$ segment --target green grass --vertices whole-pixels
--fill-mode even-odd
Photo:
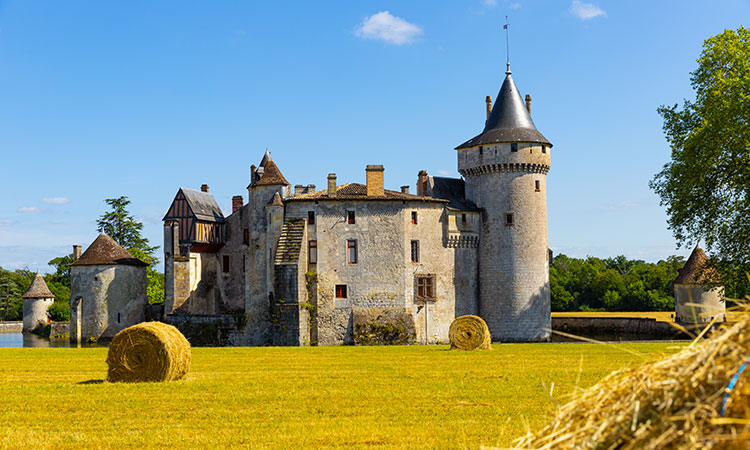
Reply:
[[[115,384],[100,382],[106,375],[106,349],[0,349],[0,448],[290,448],[351,447],[470,448],[507,445],[524,432],[528,423],[533,429],[544,424],[556,407],[541,385],[554,386],[553,397],[562,404],[577,387],[586,388],[612,371],[677,351],[675,344],[635,343],[610,345],[580,344],[535,344],[495,345],[492,351],[476,352],[449,351],[446,346],[280,348],[193,348],[193,367],[186,380],[167,383]],[[634,350],[639,356],[622,350]]]

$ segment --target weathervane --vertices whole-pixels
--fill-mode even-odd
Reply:
[[[503,26],[504,31],[505,29],[506,35],[506,74],[510,74],[511,73],[510,69],[509,54],[509,28],[508,17],[506,14],[506,22]]]

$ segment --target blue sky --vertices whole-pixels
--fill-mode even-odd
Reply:
[[[742,24],[750,15],[749,1],[532,1],[528,0],[264,2],[188,2],[0,1],[0,147],[4,188],[0,196],[0,266],[9,269],[25,267],[48,271],[47,260],[69,252],[73,244],[87,245],[97,236],[95,221],[106,209],[103,199],[125,195],[132,199],[131,210],[153,244],[162,245],[161,219],[179,187],[209,186],[226,214],[231,211],[231,196],[246,193],[250,165],[259,163],[266,146],[290,183],[325,185],[327,173],[336,172],[340,182],[364,182],[366,164],[384,164],[387,189],[415,183],[420,168],[434,175],[457,176],[455,146],[476,135],[484,125],[484,96],[497,94],[505,68],[505,41],[502,25],[510,15],[510,54],[514,79],[522,94],[533,95],[532,115],[539,130],[554,144],[548,183],[549,238],[552,249],[576,257],[621,255],[653,261],[690,251],[677,248],[666,224],[665,212],[646,184],[670,157],[656,107],[693,97],[688,78],[706,38]]]

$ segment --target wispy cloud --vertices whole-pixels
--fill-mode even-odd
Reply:
[[[484,6],[493,7],[497,5],[497,0],[482,0],[482,3]]]
[[[573,0],[570,7],[570,12],[580,19],[583,20],[589,20],[598,17],[605,17],[607,16],[606,12],[596,5],[592,3],[588,3],[578,0]]]
[[[517,9],[521,7],[521,3],[510,3],[509,7],[511,8],[509,9]]]
[[[48,197],[42,199],[41,202],[47,204],[53,204],[60,205],[69,203],[72,201],[68,198],[64,197]]]
[[[383,11],[365,18],[361,24],[355,30],[355,35],[359,38],[380,40],[395,45],[401,45],[413,43],[423,32],[422,27],[408,22],[398,17],[392,15],[387,11]]]
[[[26,207],[21,207],[17,209],[17,212],[22,213],[27,213],[36,212],[40,211],[40,208],[36,206],[24,206]]]
[[[8,220],[0,220],[0,227],[5,227],[15,225],[17,222],[18,221]]]
[[[453,175],[454,172],[449,170],[441,169],[437,170],[436,169],[436,173],[446,176]]]

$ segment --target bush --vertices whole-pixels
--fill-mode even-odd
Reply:
[[[70,320],[70,307],[69,303],[65,302],[61,302],[55,301],[48,309],[47,314],[50,320],[56,322],[66,322]]]

